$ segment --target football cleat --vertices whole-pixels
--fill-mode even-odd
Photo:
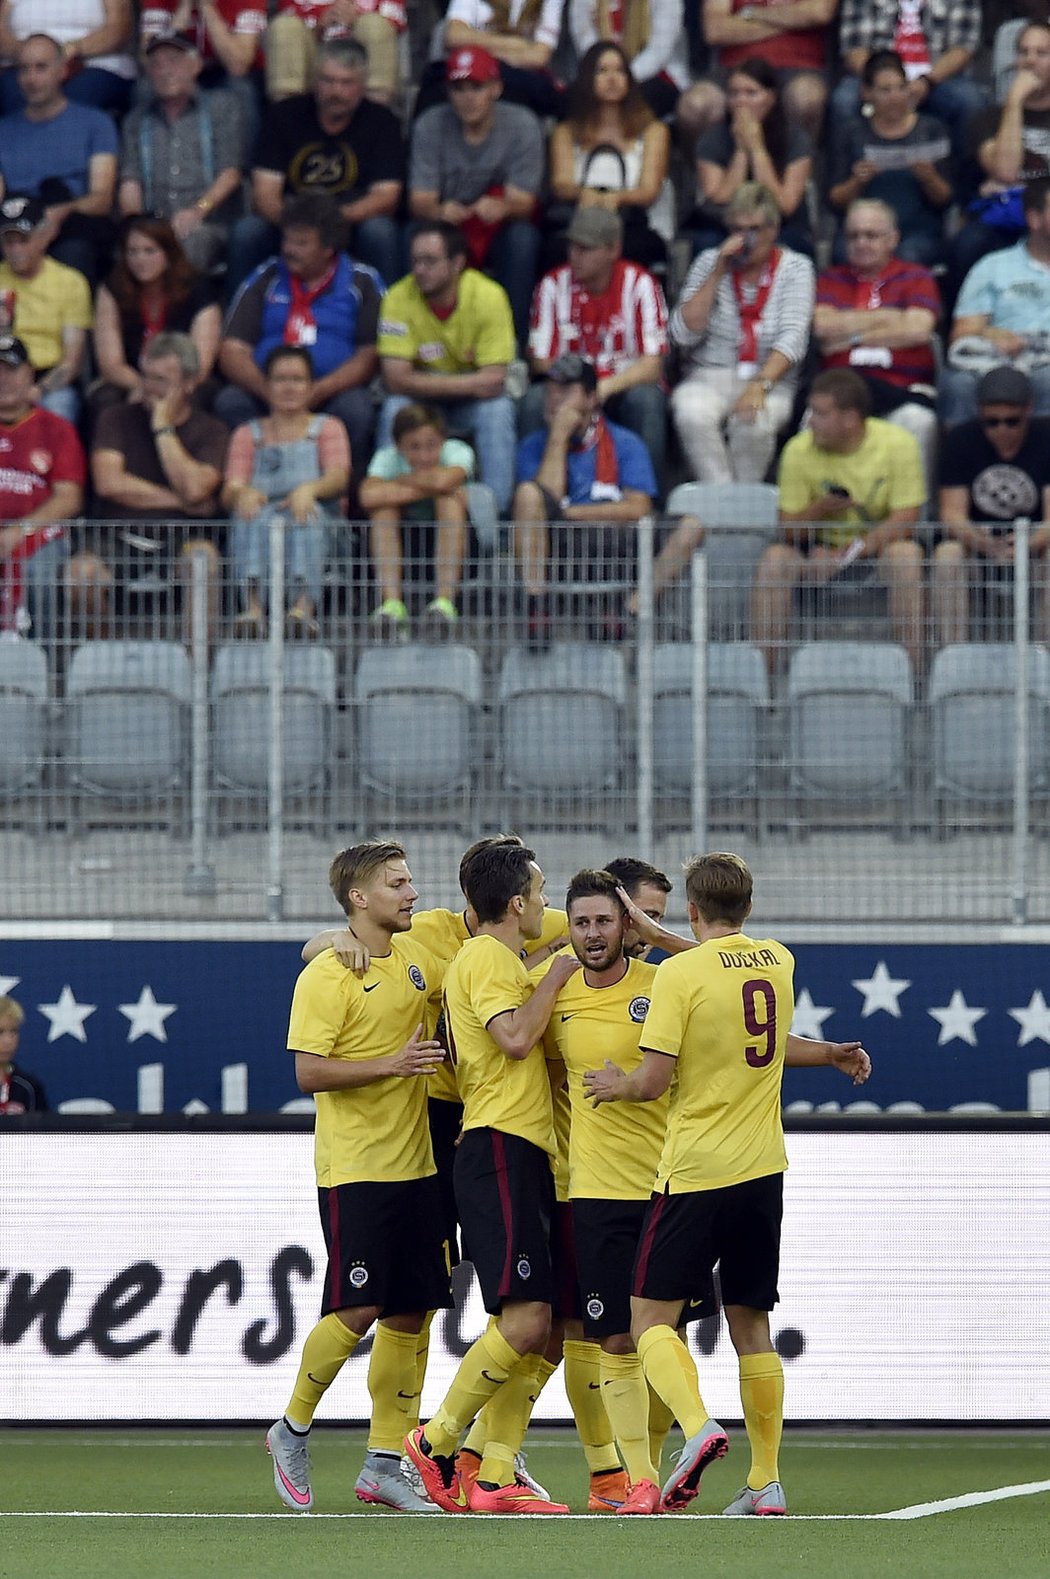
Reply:
[[[478,1477],[481,1463],[481,1459],[473,1450],[464,1448],[457,1452],[455,1460],[455,1467],[463,1487],[469,1494],[470,1489]]]
[[[773,1481],[757,1491],[746,1485],[723,1511],[723,1516],[784,1516],[787,1512],[784,1489],[779,1481]]]
[[[603,1472],[591,1473],[588,1500],[588,1512],[618,1512],[626,1500],[629,1490],[629,1482],[625,1471],[620,1469]]]
[[[419,1475],[425,1495],[442,1510],[453,1513],[465,1513],[469,1511],[469,1501],[455,1466],[455,1458],[432,1455],[426,1442],[424,1430],[420,1425],[404,1438],[404,1455]]]
[[[275,1487],[280,1498],[289,1508],[299,1512],[309,1512],[313,1505],[310,1477],[311,1462],[307,1445],[307,1436],[291,1431],[282,1417],[266,1433],[266,1447],[272,1459]]]
[[[643,1479],[630,1487],[626,1499],[617,1511],[622,1515],[652,1515],[660,1512],[661,1498],[661,1490],[653,1481]]]
[[[698,1493],[701,1476],[709,1464],[725,1456],[729,1447],[727,1435],[719,1423],[709,1419],[697,1434],[688,1439],[677,1457],[674,1471],[663,1486],[661,1507],[663,1512],[676,1512],[685,1507]]]
[[[374,1452],[368,1452],[355,1485],[356,1497],[362,1502],[414,1513],[433,1514],[441,1511],[434,1503],[416,1490],[402,1473],[397,1461]]]
[[[533,1476],[528,1471],[525,1452],[520,1451],[516,1454],[514,1462],[515,1478],[517,1484],[529,1488],[535,1495],[549,1502],[552,1500],[550,1492]]]
[[[471,1511],[477,1513],[520,1514],[568,1514],[569,1506],[552,1502],[548,1497],[539,1496],[531,1488],[516,1481],[510,1485],[489,1489],[475,1481],[469,1492],[469,1503]]]

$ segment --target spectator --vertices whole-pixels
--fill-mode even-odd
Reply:
[[[409,210],[416,220],[442,219],[459,226],[467,237],[469,266],[484,269],[507,290],[519,343],[525,344],[539,242],[534,218],[544,175],[544,144],[542,128],[534,114],[521,106],[499,102],[502,91],[498,63],[484,48],[465,48],[452,51],[446,64],[450,103],[432,107],[416,120],[412,137],[409,185]]]
[[[57,634],[57,590],[62,565],[68,555],[67,522],[82,513],[86,467],[80,441],[72,424],[34,401],[34,373],[24,342],[9,334],[0,334],[0,450],[4,454],[0,475],[0,601],[0,630],[28,633],[48,642]]]
[[[648,449],[658,480],[664,478],[667,412],[662,376],[668,347],[666,307],[660,285],[646,269],[621,259],[622,222],[618,214],[599,208],[579,208],[573,216],[568,232],[569,262],[547,274],[536,288],[529,344],[531,369],[536,378],[545,375],[553,361],[567,353],[578,352],[596,367],[598,401],[607,415],[639,435]],[[522,430],[541,424],[544,387],[536,384],[525,397],[521,410]]]
[[[223,260],[241,184],[245,154],[239,102],[228,90],[203,91],[198,83],[203,62],[195,34],[188,32],[153,35],[145,44],[144,61],[150,92],[123,122],[118,197],[120,212],[126,216],[148,211],[169,220],[193,267],[207,273]]]
[[[400,91],[400,37],[406,30],[408,22],[405,0],[278,0],[277,12],[271,19],[266,34],[266,72],[267,96],[272,103],[311,90],[317,62],[318,41],[351,36],[365,48],[368,58],[366,94],[370,100],[392,106]]]
[[[625,0],[617,7],[598,0],[569,0],[569,30],[578,61],[598,42],[619,45],[644,98],[657,117],[668,120],[674,113],[681,93],[690,88],[691,79],[684,26],[682,0]],[[721,94],[714,85],[700,106],[701,115],[707,109],[712,116],[721,113]]]
[[[563,210],[551,209],[548,224],[566,223],[574,206],[603,208],[619,214],[624,226],[623,246],[626,257],[647,265],[665,260],[667,243],[674,231],[673,195],[667,183],[669,159],[669,132],[653,115],[633,78],[624,51],[616,44],[599,43],[589,49],[579,64],[577,77],[573,86],[568,119],[554,128],[550,142],[550,191]]]
[[[67,72],[66,95],[72,102],[105,110],[119,116],[127,110],[136,74],[135,62],[128,48],[134,29],[130,0],[54,0],[0,0],[0,56],[8,60],[17,56],[19,42],[33,34],[52,37],[61,48]],[[0,113],[9,114],[25,106],[14,68],[6,68],[0,75]]]
[[[265,635],[265,591],[269,563],[270,529],[276,518],[286,527],[286,584],[291,601],[285,616],[289,635],[316,636],[329,528],[348,489],[352,458],[344,426],[334,417],[316,414],[311,408],[314,370],[310,352],[304,346],[278,345],[267,354],[264,369],[269,415],[238,427],[231,438],[221,504],[232,515],[230,548],[234,583],[243,607],[235,622],[243,635]]]
[[[168,220],[140,214],[125,218],[120,228],[114,269],[96,293],[94,345],[100,380],[89,392],[89,405],[95,413],[110,405],[142,400],[143,376],[140,365],[142,350],[161,331],[187,333],[197,349],[201,382],[211,379],[221,335],[221,314],[211,282],[194,272]]]
[[[517,451],[517,482],[513,508],[515,553],[519,561],[527,602],[528,644],[538,650],[549,644],[550,628],[546,596],[550,522],[592,523],[604,531],[615,527],[619,538],[651,510],[658,490],[651,461],[642,441],[628,430],[609,422],[601,411],[594,364],[574,352],[554,360],[546,374],[545,427],[522,438]]]
[[[173,567],[177,581],[189,579],[190,555],[199,550],[207,555],[209,627],[215,633],[218,615],[220,544],[215,525],[229,433],[222,421],[193,407],[200,371],[196,347],[186,334],[163,332],[154,336],[143,350],[141,401],[102,411],[96,427],[90,459],[97,514],[107,518],[87,527],[79,550],[70,561],[67,574],[72,622],[84,629],[108,626],[115,560],[119,555],[121,580],[159,553],[163,574]],[[134,523],[134,533],[114,528],[118,522]],[[201,522],[192,529],[180,523]]]
[[[978,260],[989,252],[1008,246],[1024,231],[1024,218],[1019,187],[1050,173],[1050,22],[1031,22],[1017,37],[1016,70],[1001,109],[993,106],[975,118],[971,133],[983,182],[980,187],[981,197],[973,207],[975,213],[959,231],[952,243],[952,274],[959,283]]]
[[[795,587],[826,587],[857,559],[888,587],[890,617],[896,639],[905,646],[918,666],[922,648],[922,551],[913,531],[926,496],[919,448],[912,434],[871,415],[871,398],[864,380],[850,368],[819,373],[810,391],[811,427],[789,439],[782,453],[778,478],[783,541],[767,547],[757,567],[752,600],[752,640],[763,647],[772,672],[782,660]]]
[[[686,374],[671,396],[675,424],[694,476],[703,481],[762,481],[772,461],[777,435],[791,417],[800,366],[806,353],[814,299],[814,270],[809,258],[776,244],[780,214],[771,193],[757,183],[744,183],[726,209],[731,234],[720,248],[703,251],[693,264],[670,322],[671,340],[681,351]]]
[[[204,78],[207,86],[231,86],[242,96],[242,106],[254,102],[254,90],[247,96],[236,86],[263,68],[262,42],[267,32],[267,0],[146,0],[141,12],[140,33],[144,49],[153,36],[186,29],[196,36],[205,67]]]
[[[858,114],[836,128],[830,169],[829,202],[841,213],[860,196],[882,199],[893,209],[900,237],[898,252],[903,260],[931,265],[945,261],[944,214],[953,197],[949,142],[942,122],[912,108],[909,85],[901,58],[891,50],[871,53],[862,71],[864,98],[871,115]],[[839,235],[836,260],[840,262],[845,249]]]
[[[22,1008],[11,996],[0,996],[0,1115],[13,1115],[28,1112],[48,1112],[49,1106],[44,1088],[38,1079],[16,1066],[14,1061],[25,1016]]]
[[[789,119],[775,71],[764,60],[747,58],[730,72],[727,85],[727,117],[704,133],[696,145],[696,168],[699,201],[696,212],[685,222],[695,252],[710,246],[719,246],[726,236],[726,207],[744,183],[759,182],[771,193],[781,216],[781,234],[784,244],[812,256],[813,240],[804,197],[813,167],[813,146],[807,134]]]
[[[969,122],[988,102],[988,92],[971,77],[968,69],[979,46],[981,34],[981,0],[955,0],[942,6],[930,0],[842,0],[839,27],[839,49],[846,72],[833,91],[831,102],[833,124],[840,124],[857,113],[860,100],[860,77],[872,52],[895,50],[904,62],[913,107],[936,117],[948,127],[955,161],[960,167],[969,150]]]
[[[1012,247],[983,257],[967,275],[958,298],[949,341],[949,363],[940,378],[940,413],[945,424],[971,420],[976,416],[976,386],[981,375],[1005,360],[1012,361],[1032,378],[1037,415],[1050,415],[1050,175],[1029,181],[1021,195],[1027,231]]]
[[[391,110],[365,99],[368,63],[366,50],[353,39],[333,39],[320,46],[314,93],[289,98],[269,111],[256,150],[251,179],[253,215],[238,222],[232,233],[228,261],[228,278],[231,288],[238,286],[250,271],[274,252],[284,199],[298,195],[324,195],[335,199],[348,229],[348,247],[354,255],[373,266],[387,285],[398,276],[401,247],[395,216],[404,186],[404,157],[400,122]]]
[[[502,515],[509,509],[513,487],[515,442],[515,410],[506,390],[507,367],[514,355],[514,329],[509,301],[501,286],[467,265],[467,243],[462,231],[444,221],[422,221],[415,227],[410,246],[411,273],[395,284],[383,298],[378,348],[387,395],[380,413],[378,443],[391,443],[393,418],[402,406],[417,401],[440,407],[450,431],[470,433],[479,462],[481,480],[491,487]]]
[[[451,0],[445,13],[444,42],[446,53],[469,47],[483,47],[499,61],[506,101],[521,105],[541,116],[558,116],[562,110],[563,94],[549,67],[560,38],[565,0],[483,0]],[[433,65],[423,72],[420,87],[421,104],[417,108],[417,114],[435,102],[441,77]]]
[[[419,403],[401,407],[393,420],[393,444],[376,451],[361,490],[361,503],[370,520],[370,554],[381,600],[371,619],[378,633],[401,640],[408,634],[409,614],[403,595],[402,522],[436,522],[434,550],[436,591],[426,608],[426,627],[431,634],[445,634],[453,629],[459,617],[457,603],[466,548],[468,512],[465,485],[474,473],[474,456],[468,444],[448,437],[440,411]]]
[[[800,123],[813,144],[820,139],[827,99],[827,72],[829,65],[829,29],[839,5],[837,0],[734,0],[700,0],[705,43],[718,50],[720,66],[731,74],[745,62],[760,58],[777,73],[788,124]]]
[[[314,371],[309,408],[339,417],[346,429],[352,453],[361,466],[371,449],[374,409],[370,385],[378,367],[376,342],[382,286],[374,271],[350,259],[341,249],[346,229],[334,202],[321,195],[304,194],[285,203],[281,232],[281,255],[262,264],[242,286],[230,307],[220,351],[220,368],[230,384],[217,397],[214,410],[233,428],[266,410],[269,394],[264,368],[269,354],[279,345],[308,347]]]
[[[97,282],[102,261],[109,258],[114,230],[109,217],[114,205],[117,162],[117,136],[112,119],[102,110],[68,101],[63,90],[67,67],[60,45],[48,37],[33,33],[18,46],[18,82],[25,100],[25,108],[0,119],[0,195],[17,192],[40,197],[53,228],[52,255],[85,276],[93,288]]]
[[[1032,382],[1018,369],[1003,364],[984,375],[977,388],[977,420],[958,425],[946,435],[941,456],[938,517],[943,533],[933,553],[932,576],[933,615],[939,641],[944,645],[969,639],[969,594],[997,587],[1011,592],[1015,547],[1014,523],[1021,517],[1040,523],[1030,536],[1030,553],[1038,558],[1032,580],[1036,583],[1039,641],[1048,639],[1047,556],[1050,546],[1050,419],[1034,417]]]
[[[933,497],[938,427],[936,413],[936,373],[932,342],[940,312],[940,297],[934,277],[921,265],[902,261],[896,254],[899,237],[892,208],[877,199],[860,198],[849,205],[845,221],[846,262],[823,271],[818,278],[813,328],[822,368],[851,367],[866,381],[874,413],[912,432],[922,451],[929,498]]]
[[[92,320],[91,297],[86,279],[75,270],[46,255],[46,250],[54,229],[39,199],[14,193],[0,201],[0,248],[4,257],[0,269],[0,289],[13,299],[13,321],[7,325],[26,343],[36,379],[35,399],[70,422],[76,422],[81,405],[78,384],[83,368],[88,333]]]

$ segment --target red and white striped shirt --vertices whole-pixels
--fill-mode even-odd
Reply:
[[[548,272],[536,288],[533,298],[529,343],[530,357],[548,362],[573,351],[593,362],[600,379],[622,371],[643,355],[664,356],[668,350],[667,311],[661,287],[650,271],[635,263],[619,259],[614,266],[610,287],[600,295],[592,295],[575,281],[569,264]]]

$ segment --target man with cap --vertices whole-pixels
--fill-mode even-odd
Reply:
[[[124,216],[149,211],[169,219],[193,266],[208,273],[223,256],[232,217],[233,200],[240,189],[245,152],[241,110],[236,96],[225,89],[202,91],[199,80],[203,60],[195,32],[169,31],[150,35],[144,46],[144,68],[151,92],[123,121],[118,194],[119,209]]]
[[[544,275],[533,297],[529,345],[530,365],[535,376],[542,378],[554,360],[576,351],[595,365],[598,398],[606,413],[638,435],[647,446],[658,481],[664,476],[667,412],[661,371],[668,347],[666,306],[660,284],[646,268],[621,257],[623,230],[620,215],[599,207],[578,207],[568,228],[568,262]],[[523,401],[520,421],[523,433],[542,422],[543,384],[532,387]]]
[[[55,230],[39,197],[10,192],[0,203],[0,301],[9,320],[2,326],[16,333],[26,345],[36,384],[35,398],[68,421],[76,422],[80,408],[79,382],[92,320],[91,293],[85,276],[46,254]]]
[[[0,334],[0,614],[0,631],[31,632],[35,639],[49,640],[56,632],[56,594],[60,568],[68,554],[66,523],[82,512],[86,466],[80,440],[71,424],[34,400],[34,372],[25,343],[12,334]]]
[[[574,352],[557,358],[547,370],[544,403],[545,426],[520,440],[517,457],[517,485],[513,501],[514,542],[527,600],[528,642],[536,650],[549,643],[550,630],[546,599],[547,569],[549,557],[549,522],[566,522],[629,529],[651,510],[658,491],[650,455],[638,435],[609,421],[602,412],[595,364]]]
[[[1030,536],[1030,551],[1038,559],[1032,578],[1038,592],[1039,621],[1046,640],[1046,557],[1050,544],[1050,418],[1033,416],[1034,400],[1031,380],[1017,368],[1004,364],[984,374],[977,387],[977,418],[948,430],[942,444],[938,517],[944,528],[933,553],[932,578],[933,611],[939,642],[946,644],[968,640],[969,591],[978,579],[989,585],[1009,578],[1015,555],[1014,523],[1021,517],[1039,523]]]
[[[545,170],[544,136],[537,115],[522,106],[501,102],[502,87],[498,61],[483,47],[453,49],[446,62],[448,103],[434,106],[417,119],[412,136],[409,176],[409,208],[414,219],[443,219],[459,226],[467,237],[469,265],[484,269],[503,285],[510,299],[518,342],[525,343],[540,237],[533,220]]]

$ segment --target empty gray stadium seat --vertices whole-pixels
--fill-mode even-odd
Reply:
[[[667,499],[667,515],[678,517],[694,514],[709,529],[703,545],[708,561],[710,630],[714,635],[743,634],[748,628],[750,596],[755,569],[764,550],[778,535],[779,493],[775,485],[760,483],[711,483],[689,482],[675,487]]]
[[[0,798],[16,798],[41,787],[45,767],[49,694],[47,659],[43,647],[26,640],[0,640]]]
[[[1016,649],[1009,643],[952,644],[936,652],[930,672],[929,703],[932,716],[934,798],[940,808],[946,800],[1008,804],[1012,796],[1016,737],[1014,698],[1018,673]],[[1044,647],[1032,646],[1028,653],[1029,783],[1031,794],[1046,794],[1050,782],[1050,655]]]
[[[755,822],[760,821],[757,803],[765,773],[762,763],[761,726],[770,701],[768,675],[761,652],[744,642],[711,643],[707,650],[707,778],[709,795],[714,798],[755,797]],[[693,647],[691,643],[657,643],[654,652],[654,764],[656,793],[659,798],[690,796],[693,779]],[[715,814],[724,809],[712,804],[711,810]]]
[[[904,648],[892,643],[807,642],[793,654],[787,678],[788,736],[788,788],[803,801],[841,802],[848,815],[852,805],[882,799],[902,800],[908,788],[908,745],[913,689],[912,665]]]

